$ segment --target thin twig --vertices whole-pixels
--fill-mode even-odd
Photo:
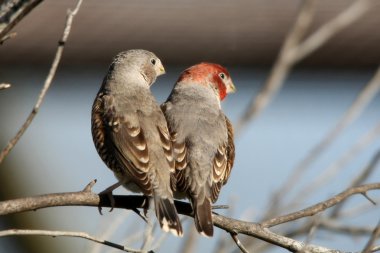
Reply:
[[[38,112],[41,105],[55,75],[56,71],[61,59],[65,44],[66,43],[71,30],[73,20],[75,16],[78,12],[83,0],[78,0],[75,8],[73,11],[69,10],[67,15],[65,27],[61,38],[58,44],[58,47],[51,67],[49,73],[41,90],[37,101],[33,109],[15,136],[11,139],[7,145],[0,154],[0,165],[4,159],[19,140],[22,136],[31,123],[35,116]]]
[[[13,33],[10,33],[6,35],[2,38],[0,38],[0,45],[1,45],[6,41],[15,37],[17,34],[16,32],[11,32]]]
[[[312,221],[311,226],[306,239],[305,242],[306,244],[310,244],[314,238],[317,230],[319,228],[321,221],[321,217],[320,213],[316,215],[315,215]]]
[[[112,242],[96,238],[88,234],[83,232],[61,231],[38,230],[15,229],[8,229],[10,230],[6,230],[0,231],[0,237],[11,236],[35,235],[43,236],[60,237],[77,237],[92,241],[98,243],[127,252],[136,253],[140,253],[143,251],[127,248],[122,245],[117,244]]]
[[[366,203],[359,204],[354,206],[347,210],[341,210],[339,216],[342,217],[347,218],[354,217],[356,216],[370,211],[370,210],[373,206],[372,202],[370,206],[368,202],[364,202]],[[376,203],[379,202],[380,202],[380,198],[377,198],[375,201]]]
[[[264,227],[272,227],[284,223],[306,217],[314,215],[331,207],[341,202],[352,195],[357,194],[362,194],[372,189],[377,189],[380,185],[380,183],[375,183],[373,184],[368,184],[347,189],[339,194],[329,199],[316,204],[304,209],[282,216],[270,219],[265,221],[261,223]]]
[[[228,246],[230,243],[229,239],[227,242],[227,235],[226,237],[225,233],[221,233],[215,246],[215,248],[213,251],[213,253],[218,253],[231,252],[229,251],[228,250]],[[231,208],[228,209],[226,213],[226,216],[229,217],[233,217],[234,215],[234,208],[236,204],[236,198],[232,198],[232,196],[228,201],[228,203],[230,203]]]
[[[241,251],[241,252],[245,253],[249,253],[249,252],[244,246],[239,239],[237,235],[237,233],[235,233],[231,232],[230,234],[236,244]]]
[[[365,197],[368,201],[374,205],[378,205],[377,204],[373,199],[368,196],[366,192],[364,192],[360,194]]]
[[[7,89],[11,87],[11,85],[7,83],[1,83],[0,86],[0,90],[5,89]]]
[[[362,253],[370,253],[372,250],[375,242],[378,237],[380,237],[380,219],[377,225],[373,231],[373,232],[369,240],[363,250]]]
[[[121,224],[125,222],[126,218],[129,213],[125,212],[122,213],[119,213],[115,218],[113,215],[112,219],[107,220],[103,222],[101,228],[100,228],[96,230],[101,231],[101,233],[102,237],[107,238],[111,238],[111,237],[120,226]],[[86,252],[97,253],[102,251],[102,246],[99,244],[90,244],[89,247],[92,247],[88,250],[84,250],[84,252]]]
[[[354,187],[359,185],[363,183],[375,169],[377,165],[380,160],[380,149],[374,156],[368,166],[365,167],[357,177],[353,180],[349,186],[350,187]],[[343,202],[335,206],[331,212],[330,217],[333,218],[338,216],[345,202]],[[369,199],[372,204],[376,203],[371,199]]]

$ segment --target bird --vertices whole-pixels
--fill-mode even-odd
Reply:
[[[174,202],[171,186],[175,171],[172,144],[166,120],[155,98],[150,91],[150,86],[155,82],[157,77],[165,73],[161,60],[152,52],[141,49],[134,49],[121,52],[115,56],[96,96],[92,107],[91,128],[93,139],[97,152],[108,168],[112,170],[119,182],[107,189],[112,197],[112,190],[121,185],[133,192],[141,192],[154,202],[156,216],[162,229],[177,236],[183,236],[183,231]]]
[[[229,73],[226,68],[218,64],[205,62],[194,65],[182,72],[167,100],[161,106],[167,121],[173,144],[176,173],[175,198],[189,198],[194,212],[195,227],[199,233],[207,237],[213,237],[213,228],[211,206],[218,198],[222,186],[226,184],[233,166],[235,155],[234,136],[232,124],[222,111],[221,103],[229,93],[235,92],[235,87]]]

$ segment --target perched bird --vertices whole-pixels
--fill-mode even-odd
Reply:
[[[179,78],[166,102],[162,106],[172,138],[176,168],[176,190],[175,197],[188,197],[192,203],[195,225],[198,231],[205,236],[213,236],[213,228],[211,206],[217,199],[222,186],[228,181],[233,164],[235,155],[233,137],[233,129],[231,123],[221,110],[221,102],[229,92],[235,92],[235,87],[227,70],[218,64],[206,63],[200,63],[185,70]]]
[[[134,192],[141,192],[145,195],[153,198],[155,206],[155,212],[161,227],[165,231],[169,231],[178,236],[182,236],[182,228],[173,200],[173,193],[171,189],[171,180],[174,176],[174,164],[172,144],[164,115],[150,91],[150,87],[155,81],[157,77],[165,73],[164,68],[159,58],[151,52],[143,50],[128,50],[117,55],[110,66],[94,102],[92,110],[92,130],[93,140],[100,157],[114,173],[119,182],[116,186],[122,184],[128,189]],[[114,188],[109,187],[111,192]]]

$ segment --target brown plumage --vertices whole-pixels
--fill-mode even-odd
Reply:
[[[171,183],[174,177],[174,160],[171,139],[163,113],[149,89],[158,76],[165,72],[159,59],[153,53],[143,50],[130,50],[118,54],[113,61],[93,104],[92,115],[92,133],[95,146],[101,158],[114,173],[120,182],[128,189],[135,192],[141,192],[145,195],[153,198],[155,206],[156,215],[163,230],[169,231],[178,236],[182,236],[182,228],[174,204]]]

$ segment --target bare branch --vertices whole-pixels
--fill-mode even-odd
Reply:
[[[5,83],[1,83],[0,86],[0,90],[9,88],[12,86],[9,84]]]
[[[370,253],[372,250],[374,244],[377,238],[380,237],[380,221],[379,221],[372,234],[371,237],[364,248],[362,252],[365,253]]]
[[[315,245],[305,245],[301,242],[272,232],[267,228],[272,226],[315,214],[338,203],[351,195],[365,192],[371,190],[380,189],[380,183],[374,184],[369,184],[349,189],[330,199],[305,209],[301,211],[269,220],[262,224],[242,221],[237,220],[213,213],[213,221],[214,225],[230,233],[243,234],[251,236],[281,247],[293,252],[304,250],[312,252],[340,252]],[[56,206],[95,206],[110,207],[111,203],[107,196],[100,196],[87,190],[87,186],[85,190],[78,192],[58,193],[5,201],[0,202],[0,215],[29,211]],[[128,209],[147,208],[148,200],[143,196],[124,196],[114,195],[114,207]],[[175,201],[176,208],[179,213],[192,217],[193,212],[191,204],[179,201]]]
[[[240,133],[243,127],[251,120],[255,119],[259,114],[267,105],[281,87],[293,64],[291,60],[294,57],[288,53],[293,51],[289,50],[296,46],[306,33],[310,25],[313,18],[314,9],[316,1],[314,0],[305,0],[303,3],[293,26],[286,37],[285,42],[267,80],[264,84],[262,89],[257,96],[253,99],[241,118],[235,127],[235,132]]]
[[[296,240],[271,232],[268,228],[263,227],[261,224],[242,221],[237,220],[230,218],[225,217],[221,215],[213,214],[213,221],[214,225],[220,228],[229,232],[234,232],[239,234],[243,234],[257,238],[269,243],[273,244],[288,250],[292,252],[297,252],[301,250],[305,250],[311,252],[320,253],[324,252],[335,253],[341,252],[338,250],[334,250],[319,246],[313,245],[309,245],[305,246],[305,244]]]
[[[376,205],[376,203],[373,199],[368,196],[366,192],[362,192],[364,193],[361,193],[368,201],[374,205]]]
[[[15,136],[11,139],[7,145],[0,154],[0,165],[4,159],[22,136],[31,123],[35,116],[38,112],[41,105],[55,75],[58,66],[61,59],[65,44],[67,40],[70,33],[73,20],[79,9],[81,5],[83,0],[78,0],[75,8],[73,11],[69,10],[67,16],[65,27],[62,36],[61,40],[59,41],[57,50],[51,67],[42,89],[40,92],[38,99],[33,109]],[[39,1],[33,1],[37,3],[38,5]],[[1,36],[1,29],[0,31],[0,38]]]
[[[320,28],[294,49],[296,52],[294,53],[295,57],[294,61],[298,62],[306,57],[319,48],[323,45],[335,35],[358,20],[369,10],[372,5],[371,0],[357,0],[350,6],[336,17],[322,26]]]
[[[357,186],[363,183],[375,169],[377,164],[380,160],[380,150],[379,150],[372,159],[370,163],[360,174],[355,178],[354,179],[349,186],[349,188]],[[340,203],[340,204],[335,206],[330,215],[331,218],[337,217],[341,210],[344,202]],[[373,200],[369,198],[365,194],[365,197],[373,204],[377,204]]]
[[[99,239],[89,235],[89,234],[83,232],[61,231],[36,230],[14,229],[8,229],[10,230],[6,230],[0,231],[0,237],[11,236],[37,235],[40,236],[63,237],[77,237],[92,241],[98,243],[127,252],[136,253],[140,253],[143,251],[131,249],[115,243],[104,240]],[[150,251],[148,252],[152,252],[154,251]]]
[[[32,10],[40,3],[43,1],[41,0],[6,0],[1,3],[0,8],[0,40],[4,41],[4,36],[19,22]]]
[[[341,202],[352,195],[357,194],[362,194],[367,192],[367,191],[380,188],[380,183],[376,183],[372,184],[368,184],[347,189],[339,194],[327,200],[314,205],[299,211],[294,212],[286,215],[270,219],[261,223],[265,227],[271,227],[280,224],[299,219],[305,217],[314,215],[331,207]]]
[[[304,35],[307,31],[313,19],[315,1],[311,0],[305,0],[293,27],[287,36],[278,58],[271,72],[262,89],[257,96],[253,99],[236,126],[236,132],[240,133],[243,127],[250,121],[255,119],[259,114],[269,103],[281,88],[290,70],[295,64],[308,56],[323,45],[335,35],[352,24],[365,14],[370,8],[373,3],[371,0],[357,0],[339,15],[324,25],[302,42],[301,41]]]

